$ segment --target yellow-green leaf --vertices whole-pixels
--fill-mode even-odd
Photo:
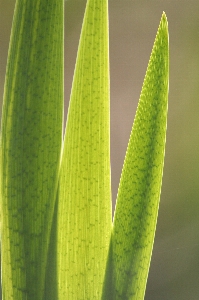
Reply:
[[[109,71],[108,48],[108,0],[88,0],[86,8],[78,52],[67,122],[60,178],[59,202],[58,215],[58,267],[59,289],[59,299],[100,299],[110,237],[111,225],[111,202],[110,179],[110,158],[109,97]]]
[[[119,187],[110,248],[105,281],[103,299],[140,300],[144,298],[145,290],[152,250],[156,225],[162,177],[165,145],[168,93],[169,54],[168,45],[168,26],[165,13],[163,13],[153,48],[146,74],[133,127],[128,146]]]

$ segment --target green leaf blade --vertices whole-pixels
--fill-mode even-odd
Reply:
[[[43,299],[45,280],[45,273],[50,231],[57,187],[62,138],[63,92],[63,1],[48,0],[24,1],[16,1],[15,12],[11,37],[5,86],[1,137],[2,155],[1,177],[2,181],[2,216],[3,220],[2,231],[2,275],[3,299]]]
[[[108,32],[108,5],[107,0],[94,0],[87,3],[80,41],[73,84],[67,123],[60,177],[60,184],[58,222],[58,247],[59,299],[100,299],[111,231],[111,202],[110,179],[110,145],[109,88]]]
[[[168,79],[169,65],[168,42],[168,26],[165,13],[163,13],[148,66],[139,102],[133,127],[128,146],[119,187],[110,248],[109,258],[107,266],[106,278],[104,289],[103,299],[134,299],[136,300],[144,298],[145,290],[152,250],[155,232],[159,202],[163,168],[165,145],[168,93]]]

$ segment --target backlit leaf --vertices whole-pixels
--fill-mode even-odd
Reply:
[[[109,254],[109,258],[107,266],[106,280],[104,286],[104,290],[103,299],[128,299],[139,300],[144,298],[146,284],[154,239],[162,178],[165,147],[166,126],[168,94],[168,77],[169,65],[168,42],[168,26],[165,13],[163,13],[148,66],[141,94],[135,119],[128,146],[120,182],[118,194]]]
[[[58,267],[59,289],[59,299],[100,299],[110,237],[111,225],[111,201],[110,178],[110,161],[109,94],[109,71],[108,48],[108,0],[88,0],[86,8],[78,52],[67,122],[60,178],[59,204],[58,215]]]
[[[2,275],[3,299],[8,300],[32,299],[43,300],[44,296],[45,275],[49,238],[57,188],[62,138],[63,92],[63,1],[51,0],[17,0],[15,9],[8,60],[5,87],[1,139],[2,163],[1,168],[2,188],[1,193],[2,224]]]

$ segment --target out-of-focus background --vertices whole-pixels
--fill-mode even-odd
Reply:
[[[111,86],[111,151],[113,204],[115,200],[124,157],[145,73],[162,12],[166,12],[169,24],[170,40],[170,85],[168,125],[165,164],[161,200],[154,247],[145,300],[199,300],[199,154],[199,16],[199,0],[151,0],[147,1],[139,0],[109,0],[110,30],[110,64]],[[65,107],[67,111],[80,31],[86,2],[85,0],[66,0],[65,5],[65,98],[66,102]],[[2,100],[4,79],[10,32],[15,0],[0,0],[0,103]]]

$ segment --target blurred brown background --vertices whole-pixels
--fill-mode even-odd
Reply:
[[[169,24],[170,40],[170,84],[168,124],[166,154],[161,200],[154,248],[145,300],[199,300],[199,186],[198,182],[199,176],[199,81],[199,0],[151,0],[147,1],[139,0],[109,0],[110,30],[110,62],[111,84],[111,153],[113,202],[115,199],[124,157],[144,76],[156,33],[163,10],[166,12]],[[79,37],[86,0],[66,0],[65,5],[66,22],[65,27],[65,84],[66,112],[68,103]],[[0,0],[0,103],[2,100],[5,69],[10,32],[15,0]]]

